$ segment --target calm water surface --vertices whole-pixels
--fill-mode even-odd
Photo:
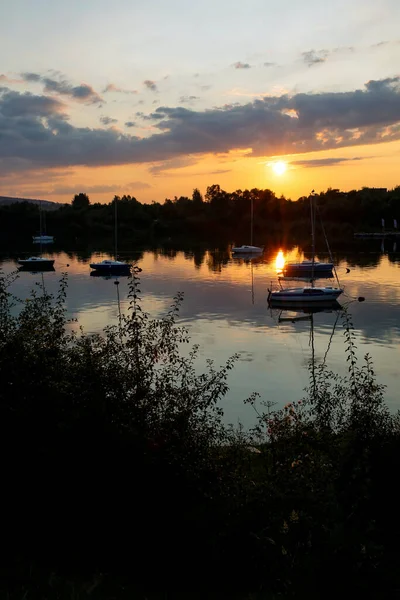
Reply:
[[[266,289],[277,282],[276,271],[277,252],[266,252],[262,257],[251,260],[232,257],[229,250],[201,250],[194,252],[155,250],[121,255],[123,259],[133,260],[142,268],[141,285],[144,309],[156,317],[167,311],[176,292],[184,292],[184,301],[178,321],[189,328],[192,342],[200,345],[201,350],[198,368],[202,369],[206,359],[211,358],[220,366],[232,353],[240,353],[240,358],[229,378],[230,391],[223,403],[227,420],[233,422],[242,421],[246,426],[254,422],[253,410],[242,401],[253,392],[258,392],[262,400],[277,402],[278,406],[301,398],[309,380],[307,366],[311,356],[310,321],[279,322],[280,311],[268,309]],[[400,346],[400,254],[394,251],[393,244],[386,241],[387,249],[375,240],[360,245],[356,251],[336,255],[335,259],[341,284],[346,292],[338,299],[348,307],[355,329],[359,359],[368,353],[372,356],[379,382],[387,385],[386,400],[393,411],[400,408],[399,380]],[[118,311],[115,278],[90,277],[89,262],[111,257],[107,253],[82,254],[78,252],[48,251],[47,255],[55,258],[55,272],[45,272],[43,276],[47,291],[56,293],[61,272],[69,272],[69,282],[67,303],[69,315],[77,319],[86,332],[100,332],[105,325],[116,323]],[[328,368],[345,375],[347,369],[341,313],[325,311],[313,315],[315,357],[320,362],[325,358]],[[23,272],[13,285],[13,291],[19,298],[26,298],[35,283],[42,281],[42,274]],[[122,311],[127,309],[128,277],[118,277]],[[0,269],[8,273],[16,269],[15,257],[2,254],[0,258]],[[298,248],[287,253],[283,247],[286,260],[304,259]],[[363,295],[366,300],[361,304],[355,299]]]

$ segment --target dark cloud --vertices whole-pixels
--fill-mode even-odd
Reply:
[[[81,165],[94,166],[137,163],[158,163],[172,160],[204,153],[224,153],[233,149],[250,148],[248,156],[269,156],[283,154],[295,154],[400,140],[400,77],[367,82],[364,88],[348,92],[302,93],[257,99],[248,103],[197,111],[182,107],[159,107],[144,119],[150,120],[156,132],[144,138],[126,134],[114,129],[75,127],[68,120],[64,112],[65,107],[58,99],[30,94],[22,94],[5,89],[0,92],[0,171],[7,173],[32,169],[64,167]]]
[[[190,95],[182,96],[181,96],[179,100],[180,103],[189,103],[199,99],[199,97],[198,96]]]
[[[307,159],[303,160],[291,161],[291,165],[299,166],[307,168],[325,167],[329,166],[333,166],[349,162],[363,160],[363,158],[361,157],[346,158],[342,157],[338,157],[334,158],[312,159],[307,160]]]
[[[145,113],[141,112],[136,112],[135,116],[143,120],[152,121],[160,120],[165,118],[167,116],[159,109],[156,110],[156,111],[147,115]]]
[[[239,61],[235,63],[233,65],[235,69],[250,69],[251,67],[251,65],[247,63],[244,63]]]
[[[318,51],[312,50],[305,52],[302,53],[303,61],[310,67],[315,65],[321,63],[325,62],[328,56],[329,52],[326,50],[320,50]]]
[[[119,87],[112,83],[109,83],[103,91],[103,93],[112,92],[126,94],[138,94],[137,90],[135,90],[123,89]]]
[[[31,116],[36,117],[49,117],[62,114],[65,108],[63,103],[56,99],[43,96],[34,95],[28,92],[22,94],[18,92],[11,91],[6,88],[2,88],[1,95],[1,102],[0,117],[18,118]]]
[[[24,72],[26,73],[21,73],[21,76],[24,81],[29,82],[38,82],[41,80],[41,76],[39,74],[30,72]]]
[[[65,80],[59,81],[49,78],[41,78],[45,86],[44,89],[45,92],[54,93],[71,97],[72,99],[86,103],[91,104],[101,103],[103,100],[91,86],[83,83],[77,86],[73,86]]]
[[[131,128],[136,126],[135,122],[131,121],[127,121],[126,123],[125,121],[125,125],[127,128]]]
[[[157,86],[155,82],[151,80],[145,80],[143,83],[146,88],[154,92],[158,91],[157,90]]]
[[[97,92],[89,85],[84,83],[74,86],[71,83],[64,79],[56,79],[35,73],[22,73],[21,76],[25,82],[41,82],[44,86],[44,92],[49,93],[63,95],[67,96],[77,101],[89,104],[97,104],[103,101]]]
[[[109,125],[114,124],[118,122],[118,119],[113,118],[108,116],[104,116],[100,117],[100,122],[105,125]]]

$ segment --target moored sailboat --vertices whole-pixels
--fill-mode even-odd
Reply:
[[[250,245],[245,245],[232,247],[232,253],[237,254],[260,254],[264,251],[264,247],[253,246],[253,199],[251,196],[251,214],[250,237]]]
[[[54,259],[46,258],[42,256],[42,244],[52,243],[54,240],[53,236],[43,235],[42,226],[43,228],[42,210],[41,203],[39,207],[40,229],[40,234],[37,236],[33,236],[33,243],[40,243],[40,256],[34,256],[24,259],[18,259],[17,262],[20,266],[20,270],[29,271],[45,271],[54,270]]]
[[[39,257],[33,256],[35,257],[30,257],[26,259],[18,259],[18,263],[21,267],[21,269],[26,270],[33,271],[50,270],[54,270],[54,264],[55,260],[47,258]]]
[[[268,290],[268,300],[269,304],[292,303],[308,304],[317,302],[322,303],[326,302],[331,303],[337,299],[342,294],[343,289],[339,287],[327,286],[314,287],[314,281],[316,277],[315,270],[315,213],[316,211],[314,194],[312,193],[310,197],[311,223],[312,249],[312,260],[309,268],[310,280],[310,285],[302,287],[286,288],[282,288],[278,290]],[[332,270],[334,267],[333,262],[328,264],[332,264]]]
[[[45,214],[42,209],[42,204],[40,200],[39,208],[40,222],[40,226],[39,235],[32,236],[32,240],[34,244],[50,244],[54,242],[54,236],[48,235],[46,233],[46,221]]]
[[[115,244],[115,260],[108,259],[98,262],[90,263],[90,267],[96,271],[102,274],[129,274],[131,270],[132,265],[128,263],[121,261],[117,260],[117,235],[118,231],[117,214],[117,198],[114,199],[115,207],[114,222],[115,228],[114,238]]]

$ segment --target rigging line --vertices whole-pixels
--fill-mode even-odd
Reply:
[[[311,346],[311,354],[312,352],[311,361],[311,369],[312,381],[313,395],[313,399],[315,399],[316,395],[316,385],[317,387],[315,369],[316,368],[315,361],[315,356],[314,333],[314,326],[313,315],[312,315],[310,331],[310,336],[309,343]]]
[[[287,352],[290,357],[294,367],[295,367],[298,374],[299,378],[303,378],[304,370],[300,366],[298,362],[295,358],[296,350],[294,354],[292,351],[292,345],[284,340],[284,345],[287,350]],[[299,353],[300,357],[304,357],[305,352],[303,345],[301,341],[301,331],[296,331],[296,328],[294,328],[294,335],[292,331],[293,330],[287,331],[287,335],[294,339],[295,344],[299,347]],[[279,317],[284,311],[280,310],[277,321],[274,320],[279,329],[280,327]],[[306,381],[304,381],[304,385],[306,385]]]
[[[338,321],[340,313],[337,311],[336,319],[331,333],[326,351],[324,355],[322,365],[325,365],[327,356],[331,346],[332,341],[335,331]]]
[[[340,283],[335,265],[332,254],[327,237],[324,225],[322,219],[320,210],[318,204],[316,204],[316,207],[319,215],[322,231],[324,236],[328,251],[331,263],[333,264],[333,270],[339,287],[340,287]]]

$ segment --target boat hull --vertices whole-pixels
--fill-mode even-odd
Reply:
[[[31,271],[37,271],[54,270],[54,265],[55,259],[38,259],[32,260],[33,259],[19,260],[17,261],[20,266],[20,270]]]
[[[269,303],[280,304],[278,303],[287,304],[308,304],[332,302],[336,300],[341,294],[343,290],[339,288],[301,288],[297,289],[291,289],[269,292],[268,299]]]
[[[278,302],[270,301],[270,308],[277,308],[282,311],[294,311],[309,315],[320,312],[327,312],[338,311],[343,309],[342,305],[335,298],[330,300],[320,301],[321,302],[316,301],[308,303],[307,301],[299,302],[295,303],[285,302]]]
[[[240,247],[233,247],[232,249],[232,253],[239,254],[259,254],[263,252],[263,247],[249,246],[242,246]]]
[[[284,267],[283,271],[285,275],[306,274],[311,274],[318,275],[316,274],[327,275],[332,274],[333,269],[334,267],[333,263],[314,263],[314,267],[311,261],[306,261],[301,263],[295,263],[289,264]]]
[[[91,263],[89,267],[97,273],[106,275],[109,274],[129,274],[131,270],[131,264],[123,264],[117,265],[97,263]]]

